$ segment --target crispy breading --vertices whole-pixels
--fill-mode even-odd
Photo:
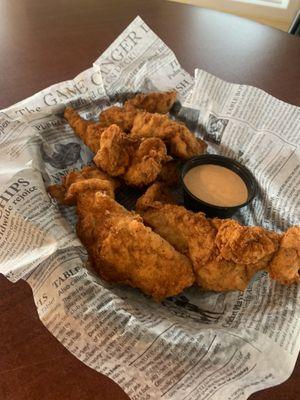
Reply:
[[[106,109],[100,113],[99,118],[100,124],[101,124],[107,127],[113,124],[118,125],[122,131],[127,132],[131,131],[133,125],[134,119],[138,112],[135,108],[127,107],[123,107],[113,106]]]
[[[136,209],[142,216],[146,224],[168,241],[179,251],[189,257],[192,262],[198,285],[206,289],[215,291],[244,290],[255,273],[260,270],[270,271],[271,277],[282,283],[299,282],[300,252],[300,227],[291,228],[283,235],[258,227],[246,227],[233,220],[207,219],[203,213],[195,213],[175,204],[170,204],[170,195],[163,189],[161,184],[155,182],[137,202]]]
[[[190,258],[194,265],[205,264],[211,256],[214,250],[215,246],[214,242],[216,231],[210,222],[203,213],[194,213],[185,209],[184,207],[169,203],[172,199],[171,194],[159,183],[155,183],[148,188],[146,192],[138,201],[136,205],[136,209],[142,216],[146,224],[150,226],[156,232],[171,243],[176,249]]]
[[[135,140],[128,137],[122,131],[117,125],[110,125],[101,135],[100,143],[100,147],[94,158],[95,164],[112,176],[119,176],[125,174],[131,163],[131,158],[132,158],[138,144]]]
[[[176,91],[170,91],[168,92],[154,92],[143,94],[139,94],[125,102],[125,107],[131,107],[144,110],[153,113],[158,113],[165,114],[169,112],[176,100],[177,96]]]
[[[125,183],[138,187],[146,186],[155,181],[159,174],[160,174],[163,167],[163,163],[169,160],[164,142],[157,138],[148,138],[141,141],[132,158],[131,163],[124,176]]]
[[[166,241],[143,224],[142,218],[138,215],[128,211],[114,200],[111,193],[106,189],[111,185],[110,181],[101,180],[93,177],[85,180],[80,180],[81,173],[77,177],[73,175],[64,180],[63,189],[65,193],[64,205],[69,202],[65,200],[72,198],[72,203],[76,203],[78,216],[77,233],[82,242],[86,247],[93,266],[102,278],[110,282],[123,283],[138,288],[158,301],[171,296],[175,296],[194,283],[194,275],[190,261],[185,256],[178,252]],[[77,186],[74,194],[74,185]],[[65,184],[66,180],[70,185]],[[95,185],[96,180],[99,186]]]
[[[278,248],[278,240],[280,235],[274,232],[271,232],[261,227],[254,226],[254,227],[240,225],[237,221],[231,219],[227,220],[219,220],[220,225],[218,231],[215,241],[222,257],[228,261],[232,261],[236,263],[253,264],[260,261],[265,262],[268,257],[274,255]]]
[[[113,124],[105,128],[100,128],[79,116],[73,109],[67,108],[65,112],[66,117],[75,131],[96,154],[94,160],[96,165],[113,177],[117,176],[123,178],[128,185],[140,187],[150,184],[155,181],[161,170],[164,163],[170,160],[164,142],[158,138],[151,138],[147,139],[141,138],[133,138],[123,132],[121,128],[117,125]]]
[[[126,183],[133,186],[140,187],[147,185],[155,181],[161,170],[163,163],[171,159],[167,155],[167,150],[163,141],[157,138],[139,139],[132,138],[123,133],[117,125],[112,125],[103,132],[100,141],[100,148],[94,159],[95,164],[112,176],[122,176]]]
[[[183,123],[172,120],[165,115],[159,114],[157,113],[153,114],[146,112],[141,112],[136,115],[130,135],[133,137],[157,137],[164,140],[169,147],[170,155],[177,158],[186,159],[198,155],[203,154],[207,147],[206,143],[196,137]]]
[[[47,192],[61,204],[69,205],[76,204],[76,196],[78,192],[87,191],[102,190],[114,199],[114,190],[119,186],[119,182],[115,179],[111,178],[107,174],[96,167],[90,166],[86,166],[80,171],[72,171],[62,178],[62,183],[58,185],[52,185],[47,188]]]
[[[105,128],[103,124],[90,121],[84,119],[80,117],[78,113],[73,109],[71,107],[67,107],[64,112],[64,117],[68,122],[71,127],[74,131],[91,150],[95,153],[99,150],[100,144],[100,138]]]
[[[269,266],[269,269],[271,277],[276,280],[283,284],[300,283],[300,226],[294,226],[287,230],[282,238],[279,250],[274,257]]]

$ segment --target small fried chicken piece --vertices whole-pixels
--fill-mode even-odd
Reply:
[[[237,221],[228,219],[229,220],[218,220],[218,232],[215,240],[221,255],[225,260],[235,262],[233,263],[252,264],[261,263],[261,269],[265,268],[276,251],[277,251],[280,235],[274,232],[268,231],[261,227],[242,226]]]
[[[280,239],[281,235],[266,230],[260,227],[241,226],[236,220],[218,220],[214,219],[210,221],[217,229],[217,233],[215,237],[216,251],[215,256],[206,264],[202,268],[198,269],[199,283],[208,287],[213,287],[215,291],[222,291],[224,287],[228,288],[235,287],[239,290],[244,290],[254,275],[259,271],[264,269],[268,270],[268,265],[279,248]]]
[[[105,128],[102,123],[97,123],[83,119],[75,110],[70,107],[67,107],[64,112],[64,117],[68,122],[71,127],[74,131],[91,150],[95,153],[99,150],[100,142],[100,138]]]
[[[269,271],[272,278],[286,284],[299,281],[300,247],[300,227],[292,227],[283,235],[258,227],[248,227],[240,225],[237,221],[231,220],[207,219],[203,213],[194,213],[180,206],[170,203],[170,196],[159,183],[154,183],[137,202],[136,209],[142,216],[146,224],[168,241],[179,251],[189,257],[192,262],[198,285],[208,290],[220,291],[237,290],[244,290],[255,273],[263,269]]]
[[[86,166],[80,171],[72,171],[62,178],[62,185],[52,185],[47,188],[47,190],[51,196],[56,199],[59,203],[66,205],[72,205],[76,204],[76,199],[77,193],[84,190],[89,191],[101,190],[113,198],[115,189],[119,186],[119,182],[117,180],[110,177],[98,168],[90,166]]]
[[[134,139],[123,133],[117,125],[112,125],[103,132],[100,141],[100,148],[94,159],[95,164],[101,168],[111,176],[122,176],[126,183],[133,186],[140,187],[150,184],[157,178],[162,168],[162,164],[171,158],[167,155],[167,150],[163,141],[157,138],[142,139],[138,138]]]
[[[65,198],[74,200],[77,205],[78,220],[76,229],[79,237],[87,249],[91,261],[95,269],[103,279],[111,282],[122,283],[138,288],[158,301],[168,297],[177,295],[184,289],[194,284],[194,276],[190,262],[187,258],[175,250],[170,244],[144,225],[141,217],[134,213],[128,211],[114,200],[104,187],[97,187],[90,183],[94,178],[74,182],[68,187],[64,184]],[[73,185],[77,185],[76,196],[71,192]],[[102,183],[111,184],[103,179]]]
[[[123,132],[130,132],[133,125],[134,119],[138,112],[135,108],[126,107],[111,106],[113,107],[108,108],[100,113],[99,118],[100,124],[107,127],[113,124],[115,124],[119,126]]]
[[[112,176],[119,176],[124,174],[127,170],[131,163],[131,158],[132,158],[137,146],[137,141],[128,137],[127,135],[122,132],[120,128],[116,125],[111,125],[102,133],[100,141],[100,145],[99,149],[94,158],[95,164]]]
[[[125,107],[131,107],[144,110],[152,113],[156,113],[165,114],[169,112],[176,100],[177,95],[176,91],[169,91],[167,92],[155,92],[143,94],[139,94],[125,102]]]
[[[294,226],[287,230],[283,236],[280,246],[279,250],[273,259],[269,266],[269,269],[271,277],[276,280],[283,284],[300,283],[300,226]]]
[[[164,142],[157,138],[148,138],[142,140],[139,145],[134,154],[131,160],[131,164],[127,170],[124,176],[125,183],[138,187],[145,186],[155,181],[159,174],[160,174],[163,167],[162,163],[167,161],[171,158],[167,154],[166,148]]]
[[[170,155],[178,158],[185,159],[198,155],[203,154],[207,146],[206,143],[199,139],[182,123],[174,121],[167,117],[166,115],[162,115],[157,113],[153,114],[146,112],[141,112],[136,115],[131,132],[131,137],[157,137],[163,139],[167,144],[170,151]]]

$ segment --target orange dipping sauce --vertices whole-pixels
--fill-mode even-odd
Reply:
[[[201,164],[189,170],[183,178],[184,183],[189,191],[200,200],[209,204],[222,207],[231,207],[240,205],[246,202],[248,198],[248,189],[242,178],[237,174],[228,168],[214,164]]]

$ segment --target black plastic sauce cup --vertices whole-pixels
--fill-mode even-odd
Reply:
[[[248,205],[254,198],[257,192],[257,184],[255,179],[251,172],[244,166],[238,162],[230,158],[222,156],[206,154],[207,155],[197,156],[192,158],[183,165],[181,173],[181,182],[183,187],[184,199],[184,203],[187,208],[193,211],[203,211],[207,216],[212,217],[227,218],[233,215],[239,209]],[[229,207],[218,206],[207,203],[201,200],[189,191],[184,182],[184,177],[189,170],[199,165],[204,165],[211,164],[218,165],[230,169],[242,178],[248,189],[248,197],[246,201],[240,205]]]

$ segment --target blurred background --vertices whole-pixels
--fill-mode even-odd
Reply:
[[[208,8],[225,12],[245,17],[290,33],[297,34],[300,36],[299,25],[299,18],[300,0],[222,0],[169,0],[172,1]]]

